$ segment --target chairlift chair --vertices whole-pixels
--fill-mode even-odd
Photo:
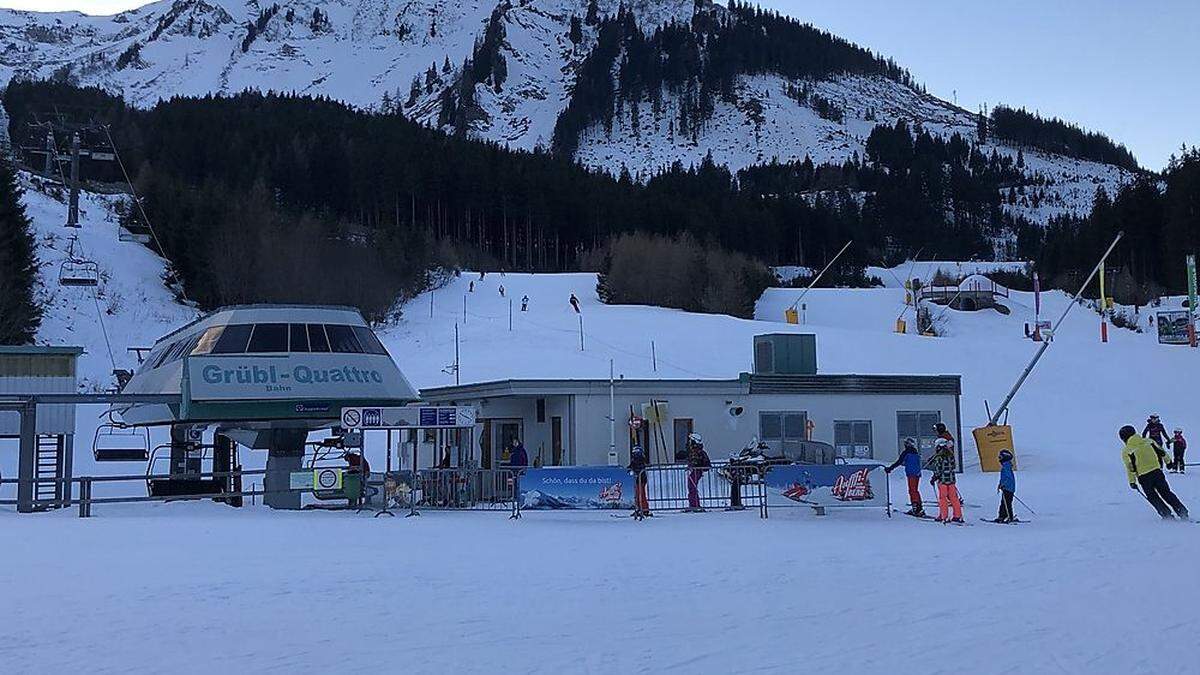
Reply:
[[[96,430],[93,441],[93,454],[96,462],[134,461],[145,462],[149,460],[150,452],[150,439],[148,429],[120,425],[113,421],[110,413],[109,421],[102,424]]]
[[[99,279],[99,267],[96,262],[82,259],[67,259],[60,265],[58,279],[60,285],[78,287],[94,287],[98,285]]]
[[[67,250],[67,258],[60,264],[58,279],[61,286],[96,287],[99,281],[99,264],[85,257],[77,247],[79,246],[77,237],[72,236]]]
[[[124,242],[134,242],[142,244],[149,244],[152,238],[150,229],[139,223],[130,223],[127,225],[121,225],[118,227],[119,235],[119,241]]]

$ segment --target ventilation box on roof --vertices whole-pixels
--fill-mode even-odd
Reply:
[[[765,375],[813,375],[817,374],[816,340],[814,334],[777,333],[754,336],[754,373]]]

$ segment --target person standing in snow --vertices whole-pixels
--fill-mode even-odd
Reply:
[[[573,308],[576,313],[581,313],[579,301],[577,297],[572,293],[569,298],[569,302]]]
[[[521,301],[521,306],[520,311],[525,312],[527,311],[529,302],[529,295],[524,295]]]
[[[955,451],[955,438],[948,430],[945,424],[941,422],[939,422],[934,425],[933,429],[939,439],[943,439],[948,442],[952,453]]]
[[[529,465],[528,454],[520,439],[514,440],[512,448],[509,456],[508,465],[515,470],[522,469]]]
[[[699,483],[704,474],[711,466],[711,461],[703,446],[702,436],[694,432],[688,436],[687,442],[689,450],[687,464],[688,468],[687,479],[688,511],[699,512],[704,510],[701,505],[698,489]]]
[[[498,291],[501,298],[505,297],[505,289],[503,285],[502,284],[498,287]]]
[[[473,280],[469,282],[469,287],[468,291],[472,293],[474,292],[475,287],[475,283]]]
[[[631,459],[627,468],[633,475],[635,479],[635,501],[634,518],[641,518],[651,515],[648,502],[648,477],[645,472],[648,465],[646,453],[640,445],[635,445],[631,451]]]
[[[1164,425],[1157,414],[1151,414],[1147,420],[1146,427],[1145,425],[1141,436],[1149,438],[1155,442],[1161,448],[1169,448],[1171,445],[1171,440]]]
[[[962,504],[956,485],[956,465],[955,456],[952,444],[944,438],[939,438],[935,443],[935,454],[930,460],[928,466],[933,473],[930,483],[937,488],[939,508],[939,516],[935,519],[939,522],[963,523]],[[951,510],[954,518],[949,518]]]
[[[1133,426],[1125,425],[1119,431],[1119,436],[1125,444],[1122,450],[1122,461],[1125,466],[1131,489],[1138,490],[1140,485],[1142,494],[1164,520],[1173,519],[1172,510],[1181,519],[1188,519],[1188,510],[1170,489],[1162,469],[1165,453],[1153,440],[1139,436]]]
[[[905,439],[900,453],[896,461],[884,470],[889,474],[901,465],[904,467],[911,507],[905,514],[920,517],[927,517],[924,511],[919,488],[922,466],[920,452],[916,440],[910,437]]]
[[[1015,494],[1015,474],[1013,465],[1014,455],[1009,449],[1002,449],[998,456],[1001,467],[998,489],[1001,494],[1001,499],[998,516],[993,522],[1000,523],[1011,523],[1017,521],[1013,509],[1013,501]]]
[[[1174,465],[1174,471],[1177,473],[1185,473],[1185,452],[1187,447],[1187,443],[1183,435],[1182,429],[1175,429],[1172,441]]]

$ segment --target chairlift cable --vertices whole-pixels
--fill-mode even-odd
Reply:
[[[166,252],[143,206],[124,164],[118,149],[111,135],[108,124],[101,125],[105,132],[119,167],[129,187],[135,203],[161,254],[165,258]],[[179,286],[179,293],[184,301],[188,301],[185,289],[181,279]]]
[[[92,292],[95,307],[97,314],[99,326],[100,325],[111,365],[115,372],[117,368],[111,344],[103,318],[103,314],[99,305],[97,287],[93,287]]]

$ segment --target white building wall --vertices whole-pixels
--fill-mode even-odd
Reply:
[[[897,413],[904,411],[938,412],[952,433],[958,433],[956,397],[948,394],[928,395],[902,394],[853,394],[753,395],[737,396],[673,394],[659,399],[667,402],[667,418],[661,427],[669,456],[674,454],[674,419],[692,419],[694,431],[702,435],[708,452],[714,460],[721,459],[745,446],[751,438],[759,435],[759,412],[805,412],[813,424],[811,439],[833,444],[835,421],[869,420],[872,424],[872,446],[875,459],[891,461],[898,453]],[[576,441],[574,465],[602,465],[607,463],[610,433],[608,395],[576,395]],[[621,396],[616,396],[616,448],[619,462],[624,465],[629,459],[629,433],[627,423],[631,404],[639,416],[648,399],[642,396]],[[738,418],[729,414],[730,406],[741,406],[744,412]],[[513,416],[520,415],[520,404],[511,408]],[[531,429],[532,408],[525,429]],[[527,440],[532,459],[533,447]],[[487,409],[491,417],[492,401]]]

